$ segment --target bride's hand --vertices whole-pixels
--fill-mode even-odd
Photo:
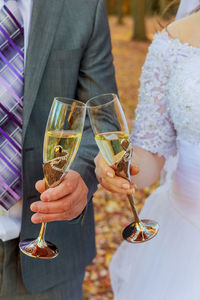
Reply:
[[[96,166],[95,171],[98,180],[101,185],[106,189],[114,193],[127,194],[131,194],[135,192],[134,186],[129,183],[129,181],[123,178],[116,175],[114,170],[109,166],[101,154],[100,152],[96,157],[94,161]],[[139,168],[135,165],[131,165],[131,175],[135,175],[139,172]]]

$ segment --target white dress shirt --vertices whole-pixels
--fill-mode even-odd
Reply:
[[[3,241],[7,241],[18,237],[20,233],[21,229],[22,209],[22,200],[20,200],[13,206],[7,212],[0,204],[0,239]],[[19,9],[23,19],[24,25],[24,52],[25,58],[24,62],[26,62],[26,53],[28,45],[28,41],[30,29],[31,16],[32,10],[33,0],[17,0],[18,6],[19,4]],[[4,0],[0,0],[0,10],[4,4]]]

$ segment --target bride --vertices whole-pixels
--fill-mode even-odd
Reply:
[[[170,25],[164,32],[157,33],[149,50],[142,72],[139,99],[132,135],[134,163],[140,167],[140,172],[132,178],[138,188],[152,184],[160,175],[161,169],[165,171],[165,180],[162,184],[146,201],[140,217],[153,219],[159,222],[160,231],[154,239],[142,244],[130,244],[124,241],[115,254],[111,263],[110,271],[115,300],[200,300],[200,294],[200,143],[200,10],[196,9],[200,6],[200,0],[182,0],[178,11],[177,20]],[[104,187],[112,192],[131,193],[131,187],[125,179],[116,176],[99,153],[95,160],[97,176]]]

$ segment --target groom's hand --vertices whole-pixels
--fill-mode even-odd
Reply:
[[[70,170],[64,177],[61,183],[57,186],[53,188],[46,189],[45,183],[45,179],[37,181],[35,186],[37,191],[41,193],[40,197],[41,201],[39,201],[32,203],[30,208],[35,213],[31,219],[33,223],[49,222],[54,221],[61,221],[65,220],[69,221],[75,218],[81,214],[85,207],[87,203],[87,197],[88,189],[80,175],[76,171]]]

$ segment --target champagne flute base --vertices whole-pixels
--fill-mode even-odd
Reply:
[[[32,257],[38,259],[52,259],[56,257],[59,253],[59,251],[57,247],[53,244],[49,242],[44,241],[46,242],[40,240],[40,238],[33,240],[32,239],[28,239],[20,242],[19,245],[21,252],[30,257]]]
[[[150,220],[144,219],[146,220],[142,220],[139,222],[134,222],[127,226],[123,231],[122,235],[124,240],[128,241],[130,243],[141,243],[149,240],[156,236],[159,230],[159,225],[157,222]]]

